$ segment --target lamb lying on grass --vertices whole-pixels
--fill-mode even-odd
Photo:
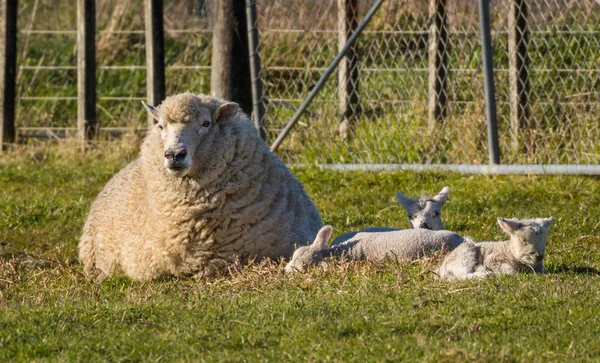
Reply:
[[[441,210],[449,195],[450,189],[446,186],[434,198],[422,197],[416,199],[412,199],[398,192],[395,196],[407,213],[410,225],[415,229],[444,230],[444,228],[441,217]],[[353,231],[342,234],[335,239],[332,244],[335,245],[342,243],[354,237],[357,233],[370,232],[383,232],[400,230],[398,228],[382,227],[371,227],[358,231]]]
[[[444,260],[436,272],[440,279],[449,280],[459,280],[475,278],[485,278],[497,275],[527,272],[546,273],[543,264],[547,234],[550,225],[554,222],[554,218],[522,220],[517,220],[498,218],[498,224],[504,231],[510,235],[510,240],[499,242],[487,242],[475,243],[468,239],[460,246],[449,254]]]
[[[312,245],[299,247],[294,253],[292,259],[285,267],[285,273],[302,272],[306,271],[309,266],[322,264],[326,258],[331,257],[339,258],[343,257],[352,260],[368,260],[372,261],[383,260],[409,261],[418,259],[429,253],[440,250],[452,250],[463,242],[463,238],[457,234],[449,231],[434,231],[423,229],[410,229],[384,232],[360,233],[346,242],[328,247],[327,243],[331,236],[333,228],[325,225],[319,232]]]
[[[237,261],[292,256],[295,244],[303,245],[312,241],[322,225],[319,214],[299,182],[261,139],[249,118],[239,110],[237,104],[208,96],[185,93],[169,97],[159,107],[145,106],[158,122],[152,129],[142,145],[140,156],[112,178],[92,205],[79,245],[79,257],[87,276],[101,278],[122,271],[134,280],[147,280],[166,275],[202,277],[211,275]]]

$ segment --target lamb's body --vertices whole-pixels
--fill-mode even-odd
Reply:
[[[222,124],[202,140],[195,154],[202,157],[192,175],[180,178],[174,177],[163,166],[163,149],[160,134],[155,132],[150,134],[143,143],[140,157],[115,175],[100,194],[92,206],[80,243],[80,259],[87,274],[103,277],[121,269],[134,280],[146,280],[168,274],[190,276],[209,275],[225,267],[236,259],[244,260],[267,257],[272,258],[291,255],[295,244],[301,245],[309,243],[314,238],[322,224],[319,214],[300,184],[258,136],[256,130],[246,115],[240,112],[232,119]],[[216,107],[208,102],[206,107]]]
[[[352,260],[382,260],[389,259],[401,261],[418,259],[429,253],[440,250],[445,249],[449,251],[454,249],[463,242],[463,238],[457,234],[449,231],[434,231],[422,229],[408,229],[406,230],[400,230],[384,232],[361,232],[345,242],[336,245],[332,245],[328,254],[332,256],[340,257],[344,256]]]
[[[423,229],[412,229],[383,232],[360,232],[348,241],[327,248],[327,242],[331,235],[332,228],[326,225],[319,232],[312,245],[298,248],[294,254],[292,259],[285,268],[286,273],[291,273],[297,271],[305,271],[310,265],[319,264],[327,257],[342,257],[352,260],[365,260],[376,261],[385,260],[406,261],[415,260],[435,251],[444,250],[451,251],[463,242],[463,238],[457,234],[449,231],[434,231]]]
[[[517,221],[500,219],[499,222],[502,228],[511,235],[511,240],[495,242],[484,242],[476,243],[468,239],[446,257],[436,272],[439,278],[447,280],[460,280],[476,278],[485,278],[498,275],[533,272],[538,273],[545,273],[543,262],[544,252],[548,228],[554,219],[523,220]]]

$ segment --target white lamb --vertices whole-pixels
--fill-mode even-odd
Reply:
[[[312,241],[322,225],[320,215],[301,185],[261,139],[249,118],[240,111],[237,104],[208,96],[186,93],[168,97],[159,107],[144,105],[157,121],[142,145],[140,156],[112,178],[92,205],[79,245],[79,258],[88,276],[103,278],[121,270],[134,280],[148,280],[163,275],[191,276],[196,277],[209,276],[225,268],[235,260],[287,257],[292,255],[295,244],[304,245]]]
[[[510,240],[499,242],[487,242],[475,243],[468,239],[446,257],[436,272],[438,278],[446,280],[461,280],[475,278],[485,278],[498,275],[525,272],[546,273],[543,264],[547,236],[550,225],[554,222],[554,218],[517,220],[498,218],[498,224],[510,236]]]
[[[383,260],[409,261],[418,259],[429,253],[443,249],[451,251],[463,242],[463,238],[457,234],[449,231],[434,231],[423,229],[410,229],[384,232],[360,233],[346,242],[328,247],[327,243],[331,236],[333,228],[325,225],[319,232],[312,245],[299,247],[294,253],[292,258],[285,268],[285,273],[302,272],[306,271],[309,266],[322,264],[327,257],[344,257],[350,260],[368,260],[372,261]]]
[[[441,217],[441,211],[444,204],[449,197],[450,189],[446,185],[434,198],[422,197],[416,199],[412,199],[398,192],[396,197],[408,215],[409,222],[414,229],[445,230]],[[368,232],[383,232],[401,230],[397,228],[383,227],[370,227],[359,231],[353,231],[342,234],[335,239],[332,244],[335,245],[345,242],[359,233]]]

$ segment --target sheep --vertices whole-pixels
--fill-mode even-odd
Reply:
[[[149,280],[166,275],[183,276],[196,278],[209,277],[227,268],[232,262],[292,256],[294,245],[310,244],[322,225],[321,217],[300,183],[262,140],[247,115],[240,110],[238,104],[209,96],[184,93],[168,97],[159,107],[143,104],[157,122],[144,140],[139,158],[129,164],[111,179],[93,203],[79,243],[79,258],[87,276],[99,279],[121,272],[135,280]]]
[[[475,243],[469,238],[455,250],[448,254],[436,272],[437,278],[445,280],[460,280],[478,278],[487,278],[492,276],[524,272],[547,273],[543,265],[546,241],[549,228],[555,219],[551,218],[525,219],[521,220],[498,218],[497,221],[500,227],[510,236],[510,240],[499,242],[487,242]]]
[[[433,230],[445,230],[441,217],[441,209],[449,196],[450,190],[446,185],[435,197],[431,198],[425,197],[421,197],[417,199],[412,199],[398,192],[396,198],[408,214],[409,222],[413,228],[417,229],[419,228]],[[386,232],[399,230],[398,228],[382,227],[371,227],[358,231],[353,231],[342,234],[335,239],[332,244],[335,245],[342,243],[354,237],[357,233],[370,232]]]
[[[434,231],[423,229],[411,229],[383,232],[361,233],[339,245],[326,246],[334,229],[328,224],[320,230],[312,244],[308,246],[301,246],[295,251],[291,260],[284,268],[284,273],[305,272],[310,265],[323,265],[327,257],[344,257],[350,260],[367,260],[374,261],[387,260],[406,261],[415,260],[422,257],[428,253],[441,250],[452,250],[463,242],[463,238],[457,234],[449,231]]]

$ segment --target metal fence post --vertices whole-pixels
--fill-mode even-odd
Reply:
[[[528,39],[527,20],[528,12],[526,0],[510,0],[508,21],[509,35],[508,41],[509,59],[510,108],[510,117],[511,137],[514,150],[518,150],[519,146],[519,132],[521,128],[526,127],[529,113],[528,106],[528,91],[529,85],[527,43]]]
[[[88,141],[94,137],[97,128],[96,111],[96,80],[95,37],[95,0],[77,0],[77,75],[78,103],[77,107],[78,121],[78,134],[82,148],[87,145]]]
[[[341,118],[339,126],[339,132],[341,137],[345,139],[351,131],[354,125],[359,105],[358,90],[359,75],[357,57],[356,45],[350,48],[338,66],[338,86],[339,106]],[[342,50],[357,25],[358,0],[338,0],[338,49]]]
[[[16,68],[17,46],[17,0],[0,0],[0,104],[0,153],[6,143],[10,143],[14,142],[15,136],[15,112],[16,90]]]
[[[262,80],[260,76],[261,68],[259,49],[258,21],[256,4],[255,0],[246,0],[246,18],[248,31],[247,36],[249,51],[249,55],[251,79],[252,103],[253,103],[252,114],[254,124],[258,131],[261,138],[264,140],[266,139],[266,134],[263,123],[264,123],[265,107],[263,99],[263,87]]]
[[[428,112],[429,126],[430,130],[434,130],[438,123],[443,122],[446,111],[447,101],[446,79],[447,77],[447,53],[446,48],[448,39],[447,28],[446,0],[430,0],[429,5],[429,16],[432,20],[429,29],[429,44],[428,55],[429,59],[428,74]]]
[[[482,52],[484,76],[484,85],[487,122],[488,138],[489,160],[490,164],[500,164],[500,157],[496,111],[495,92],[493,66],[492,58],[493,52],[491,40],[491,29],[489,7],[489,0],[478,0],[480,23],[480,29]]]
[[[144,4],[146,54],[146,72],[147,102],[151,105],[156,106],[165,99],[165,73],[164,50],[163,0],[145,0]],[[148,127],[151,128],[155,121],[152,116],[148,113]]]

